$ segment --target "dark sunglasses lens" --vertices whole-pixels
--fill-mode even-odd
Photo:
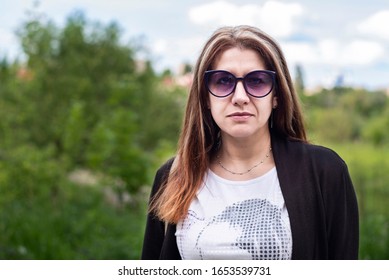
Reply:
[[[209,77],[208,84],[208,88],[211,92],[212,93],[217,96],[225,96],[229,94],[233,91],[236,82],[235,77],[231,74],[227,72],[221,72],[223,71],[219,72],[216,72],[212,73]]]
[[[273,85],[273,80],[272,75],[266,72],[255,71],[250,73],[246,76],[244,80],[246,88],[247,91],[252,95],[260,97],[263,96],[267,95],[272,89]]]

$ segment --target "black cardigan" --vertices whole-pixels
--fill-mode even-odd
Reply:
[[[333,151],[323,147],[285,139],[272,135],[272,150],[281,188],[289,215],[293,242],[292,259],[358,259],[359,226],[357,201],[354,189],[345,162]],[[181,259],[177,246],[175,234],[176,228],[175,224],[168,224],[165,237],[165,225],[152,214],[148,214],[141,259]],[[151,197],[156,193],[163,180],[169,173],[173,160],[169,160],[157,172],[151,193]]]

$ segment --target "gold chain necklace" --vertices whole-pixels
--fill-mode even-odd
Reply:
[[[217,154],[218,163],[224,170],[234,175],[243,175],[248,173],[255,168],[264,163],[264,162],[268,157],[269,159],[270,154],[272,150],[271,146],[269,150],[269,151],[263,159],[257,164],[252,167],[246,171],[242,172],[235,172],[228,169],[222,164],[220,160],[220,156],[218,155]]]

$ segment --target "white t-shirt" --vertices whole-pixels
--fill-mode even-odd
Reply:
[[[254,179],[245,181],[230,181],[218,176],[209,169],[204,178],[204,183],[191,204],[186,218],[178,223],[176,232],[177,244],[182,259],[247,259],[252,260],[291,259],[292,251],[292,241],[289,218],[279,183],[276,169],[275,167],[264,175]]]

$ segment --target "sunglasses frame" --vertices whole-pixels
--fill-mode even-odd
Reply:
[[[228,71],[224,70],[207,70],[209,71],[205,71],[204,77],[205,81],[205,85],[208,91],[214,96],[219,98],[223,98],[228,96],[235,92],[238,82],[241,81],[246,92],[248,94],[253,97],[257,98],[261,98],[265,97],[271,93],[274,88],[275,84],[276,72],[268,70],[255,70],[248,73],[242,77],[237,77],[233,74]],[[265,73],[271,77],[272,81],[272,85],[269,91],[269,92],[264,95],[260,96],[257,96],[252,94],[247,90],[245,82],[244,82],[246,77],[251,74],[256,72]],[[214,94],[210,89],[208,85],[210,76],[215,73],[219,73],[221,72],[226,73],[232,76],[235,80],[235,84],[230,93],[221,96],[219,95]]]

